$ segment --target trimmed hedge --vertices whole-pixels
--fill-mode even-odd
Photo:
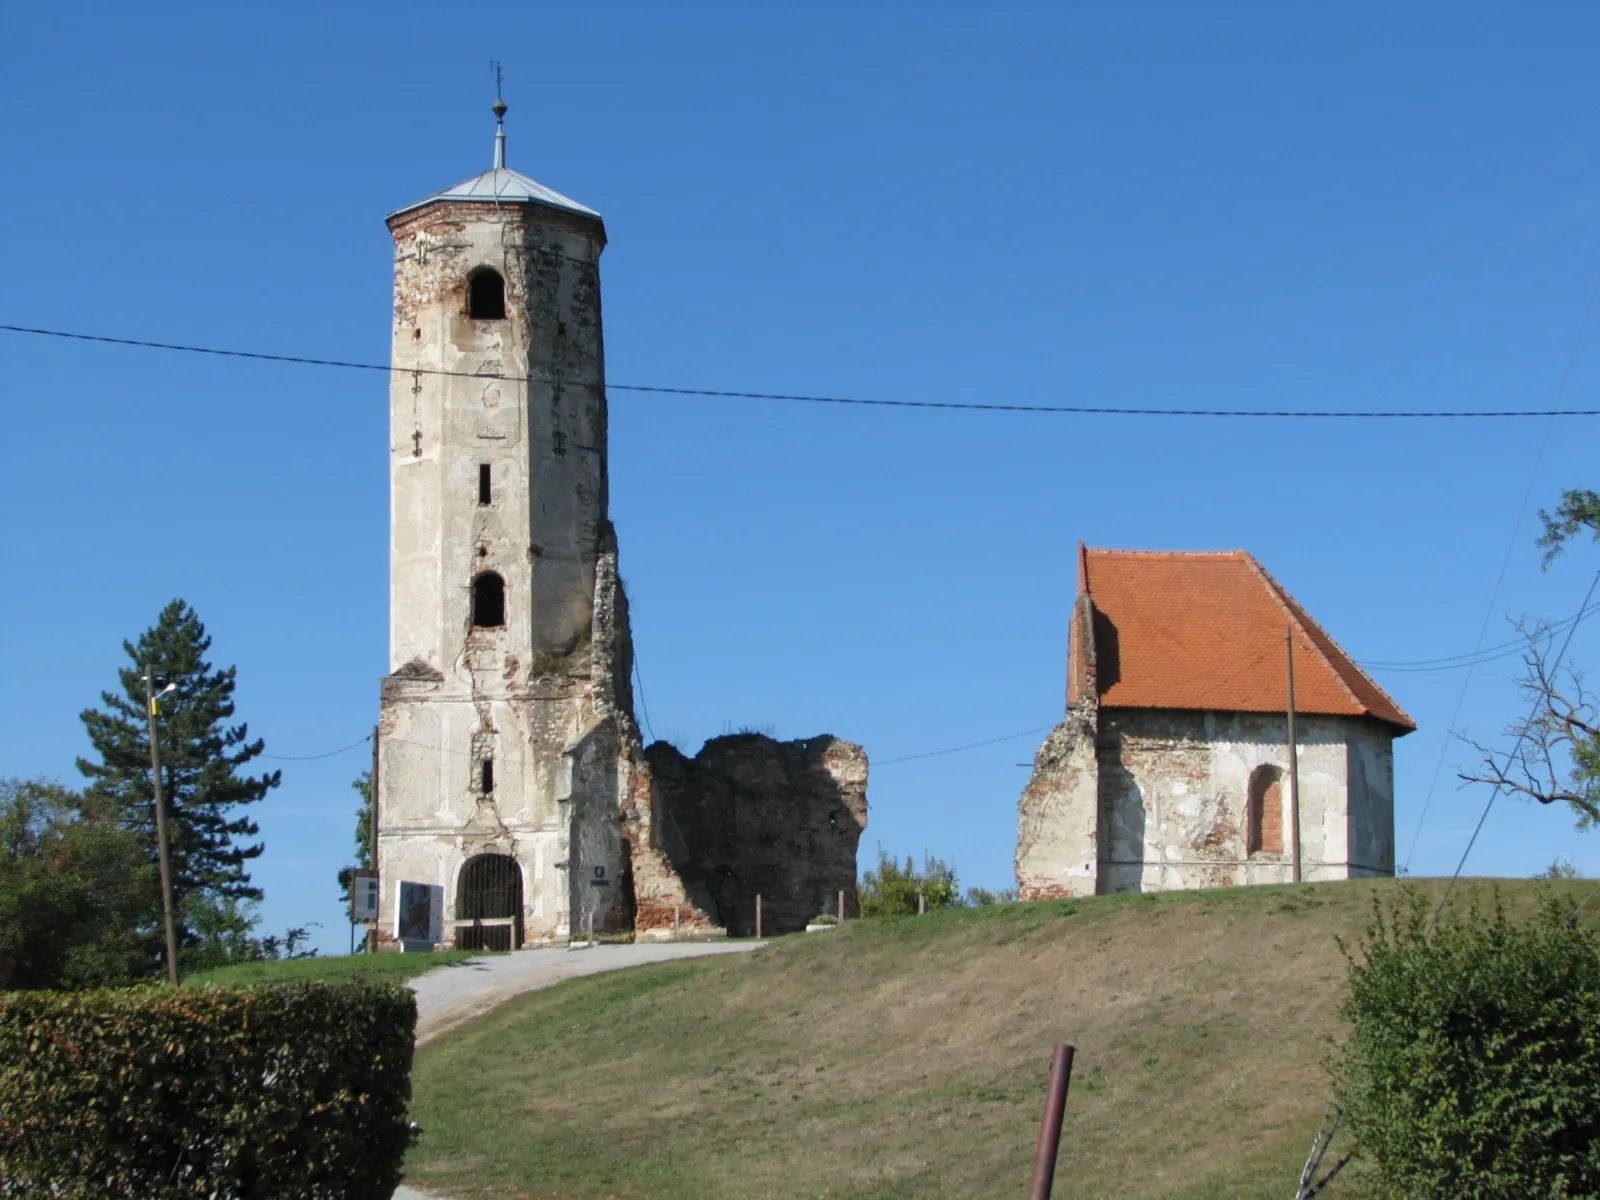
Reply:
[[[388,1200],[397,1185],[412,1133],[407,1117],[416,1007],[410,991],[385,984],[306,985],[174,992],[153,990],[0,994],[0,1195],[124,1200]]]

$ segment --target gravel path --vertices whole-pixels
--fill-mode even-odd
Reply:
[[[527,950],[444,965],[412,980],[410,984],[418,1002],[417,1046],[421,1046],[525,992],[540,989],[573,978],[636,966],[718,954],[747,952],[759,948],[765,942],[725,942],[646,943],[631,945],[605,945],[576,949]],[[394,1200],[443,1200],[435,1195],[402,1185],[394,1195]]]

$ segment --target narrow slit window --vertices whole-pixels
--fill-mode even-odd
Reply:
[[[479,465],[478,486],[478,504],[485,507],[490,504],[492,499],[491,486],[491,464],[484,463]]]
[[[494,789],[494,760],[485,758],[481,763],[481,792],[486,795],[491,794]]]
[[[504,280],[499,273],[490,268],[482,268],[472,273],[468,279],[468,309],[470,318],[481,320],[500,320],[505,318],[506,313]]]
[[[473,582],[473,599],[472,624],[476,627],[502,627],[505,622],[505,585],[502,577],[492,571],[486,571],[476,576]]]

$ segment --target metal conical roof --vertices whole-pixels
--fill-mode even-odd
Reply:
[[[534,203],[566,211],[597,220],[602,220],[599,213],[509,168],[496,167],[452,187],[390,213],[391,218],[438,201],[461,201],[495,203]]]

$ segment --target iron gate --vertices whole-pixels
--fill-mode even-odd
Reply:
[[[456,948],[472,950],[511,950],[519,947],[522,940],[522,917],[523,903],[521,870],[515,859],[505,855],[491,853],[474,856],[463,865],[459,882],[455,928]]]

